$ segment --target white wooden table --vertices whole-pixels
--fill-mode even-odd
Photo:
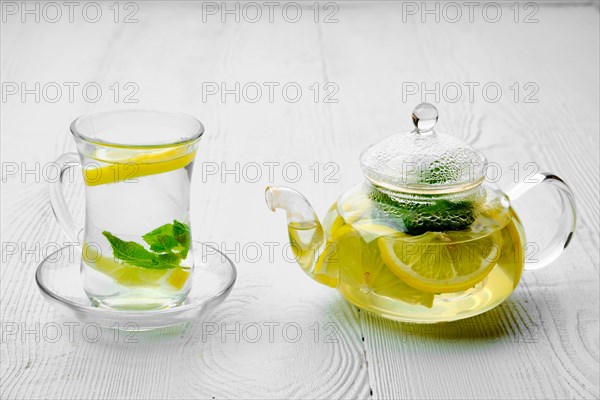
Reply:
[[[438,3],[440,20],[424,12],[421,3],[339,1],[328,5],[305,2],[298,22],[295,4],[275,3],[270,23],[268,6],[259,1],[261,20],[252,8],[239,3],[239,23],[225,8],[235,11],[236,3],[152,2],[123,3],[98,2],[102,15],[96,23],[96,6],[76,3],[70,23],[68,7],[59,2],[60,19],[55,9],[38,2],[39,23],[33,14],[23,14],[21,2],[2,2],[1,79],[2,234],[0,395],[2,399],[164,398],[599,398],[599,14],[597,2],[532,5],[505,3],[498,21],[493,7],[475,6],[469,23],[469,6],[458,2],[463,17],[456,23],[457,12]],[[361,148],[391,133],[411,129],[410,112],[422,99],[423,89],[433,90],[425,98],[440,108],[439,129],[457,135],[485,152],[502,170],[500,187],[525,177],[532,162],[563,177],[576,192],[579,216],[576,236],[564,255],[545,270],[526,273],[514,294],[504,304],[483,315],[462,322],[424,326],[395,323],[355,309],[335,291],[311,282],[288,258],[283,214],[272,215],[263,202],[264,186],[280,183],[303,191],[321,216],[342,191],[363,180],[357,158]],[[67,239],[53,218],[47,195],[47,182],[55,175],[48,163],[75,147],[66,127],[81,113],[127,107],[139,107],[180,111],[197,116],[206,126],[193,181],[192,221],[197,239],[218,244],[236,260],[240,276],[229,299],[198,324],[136,334],[132,344],[106,330],[97,342],[94,333],[60,315],[43,300],[34,282],[34,271],[41,258]],[[516,205],[527,227],[530,241],[542,241],[560,208],[541,194]],[[71,185],[68,199],[83,216],[81,186]],[[240,83],[239,102],[234,98],[236,81]],[[223,86],[234,91],[221,98]],[[257,85],[263,93],[255,103]],[[531,206],[537,199],[547,207]],[[294,103],[298,86],[303,93]]]

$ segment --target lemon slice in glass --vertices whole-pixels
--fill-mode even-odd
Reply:
[[[100,255],[97,249],[91,246],[84,245],[83,257],[85,262],[94,269],[112,278],[116,284],[128,287],[159,287],[164,285],[169,286],[176,290],[180,290],[185,284],[190,274],[190,269],[179,267],[168,269],[153,269],[137,267],[124,263],[115,261],[114,258]]]
[[[83,176],[85,184],[89,186],[94,186],[134,179],[139,177],[172,171],[186,166],[194,160],[196,151],[195,149],[188,152],[188,146],[179,146],[174,148],[162,149],[157,150],[149,149],[145,152],[140,152],[140,150],[116,149],[101,149],[92,158],[98,162],[88,163],[83,169]]]
[[[474,233],[458,231],[445,233],[437,232],[429,232],[416,236],[412,236],[404,233],[378,238],[378,244],[382,258],[391,271],[409,285],[420,290],[433,293],[449,293],[467,290],[483,280],[495,265],[501,253],[502,237],[497,233],[480,236]]]

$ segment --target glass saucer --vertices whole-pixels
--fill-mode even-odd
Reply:
[[[143,311],[126,311],[103,308],[93,306],[83,289],[80,276],[80,260],[81,254],[77,247],[72,245],[66,246],[47,256],[39,265],[36,272],[36,282],[46,300],[60,312],[66,316],[88,323],[95,323],[102,327],[131,330],[147,330],[179,324],[198,319],[221,303],[229,294],[233,287],[237,274],[235,266],[227,256],[208,245],[194,241],[194,269],[192,287],[187,299],[179,306],[159,310]]]

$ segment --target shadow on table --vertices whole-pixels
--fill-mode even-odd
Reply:
[[[401,341],[426,342],[432,341],[447,342],[487,342],[510,341],[524,343],[536,343],[539,339],[540,326],[531,315],[526,306],[509,298],[503,303],[495,308],[477,316],[457,321],[428,324],[408,323],[388,320],[374,314],[359,310],[367,331],[375,331],[391,335],[396,335]]]
[[[450,322],[429,324],[406,323],[389,320],[372,313],[355,308],[340,296],[327,303],[320,303],[319,316],[318,320],[337,325],[336,332],[347,323],[358,322],[362,325],[363,338],[381,334],[402,342],[433,343],[437,342],[492,343],[500,341],[508,341],[522,343],[535,343],[539,341],[540,322],[539,311],[534,302],[514,296],[493,309],[480,315],[462,320]],[[223,328],[221,324],[228,321],[219,311],[215,312],[198,321],[154,330],[130,332],[106,330],[102,342],[107,345],[137,344],[151,346],[156,345],[160,348],[179,345],[183,342],[202,347],[208,342],[221,338]],[[235,308],[235,312],[242,312],[239,308]],[[238,314],[231,314],[232,310],[229,310],[229,316]]]

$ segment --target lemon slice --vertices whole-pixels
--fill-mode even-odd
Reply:
[[[410,304],[421,305],[432,307],[434,295],[414,288],[408,285],[388,270],[383,261],[374,238],[397,232],[394,228],[362,221],[359,228],[346,224],[338,228],[329,239],[334,251],[325,258],[323,253],[319,259],[315,269],[323,273],[339,270],[340,279],[347,285],[358,288],[366,292],[372,292],[379,295],[401,300]]]
[[[327,236],[331,237],[335,231],[347,223],[345,221],[342,217],[337,211],[337,201],[330,208],[327,212],[323,221],[322,225]]]
[[[378,245],[383,259],[388,268],[397,276],[414,288],[431,293],[450,293],[466,290],[474,286],[485,278],[497,262],[501,252],[502,237],[497,233],[477,238],[470,232],[429,232],[416,236],[400,233],[378,239]]]
[[[367,244],[381,237],[386,236],[397,234],[398,230],[392,227],[367,220],[361,220],[351,225]]]
[[[173,148],[156,150],[148,150],[148,152],[140,154],[138,151],[114,149],[106,150],[99,150],[92,158],[100,163],[91,162],[87,164],[83,169],[83,176],[85,184],[89,186],[94,186],[118,182],[144,176],[162,173],[172,171],[186,166],[194,160],[196,151],[195,149],[188,152],[188,146],[181,146]]]
[[[340,213],[342,218],[350,224],[359,221],[370,213],[372,207],[372,203],[371,201],[362,189],[362,186],[358,186],[342,197],[339,201],[339,208],[337,202],[334,205]]]
[[[182,289],[190,275],[190,270],[179,267],[168,269],[154,269],[142,268],[115,261],[114,258],[100,255],[96,249],[88,245],[84,245],[83,257],[86,264],[98,271],[112,278],[116,284],[128,287],[160,287],[166,284],[176,290]]]

